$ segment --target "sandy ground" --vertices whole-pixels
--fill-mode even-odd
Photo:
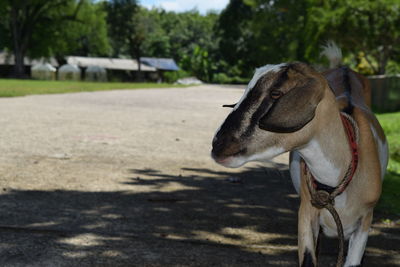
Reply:
[[[226,169],[215,164],[209,156],[213,134],[230,109],[221,108],[222,104],[236,103],[242,93],[241,87],[204,86],[176,89],[120,91],[33,96],[0,100],[0,266],[295,266],[297,261],[297,209],[299,201],[291,185],[287,169],[287,155],[283,155],[274,162],[263,164],[251,164],[238,169]],[[382,218],[377,214],[368,245],[364,266],[400,266],[400,227],[380,223]],[[335,266],[337,240],[324,238],[322,242],[321,266]]]

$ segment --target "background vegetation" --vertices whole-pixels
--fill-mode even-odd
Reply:
[[[0,0],[0,48],[14,54],[17,62],[14,72],[17,77],[24,76],[22,61],[24,55],[33,58],[54,56],[62,64],[66,55],[87,56],[107,56],[137,58],[142,56],[174,58],[182,69],[181,73],[167,74],[168,79],[173,80],[178,77],[193,75],[206,82],[227,83],[240,83],[248,80],[255,68],[268,63],[277,63],[296,60],[308,62],[317,66],[326,63],[320,56],[320,46],[330,39],[335,40],[343,50],[346,64],[365,74],[391,74],[399,72],[400,45],[400,2],[396,0],[274,0],[231,0],[227,7],[219,14],[214,12],[202,15],[196,10],[182,13],[167,12],[161,9],[149,10],[140,6],[137,0],[111,0],[107,1],[83,0]]]
[[[389,145],[389,152],[390,156],[389,163],[383,186],[383,193],[381,197],[380,202],[378,206],[379,210],[389,214],[393,214],[400,215],[400,146],[400,112],[395,113],[381,114],[378,117],[378,118],[385,132]]]

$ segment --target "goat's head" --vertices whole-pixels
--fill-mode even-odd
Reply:
[[[212,157],[219,163],[228,167],[238,167],[249,161],[263,160],[270,159],[305,143],[310,137],[317,107],[324,95],[324,89],[327,84],[323,77],[305,63],[287,63],[289,64],[269,65],[257,69],[244,94],[223,123],[213,139]]]

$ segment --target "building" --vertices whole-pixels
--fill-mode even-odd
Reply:
[[[15,55],[4,52],[0,52],[0,77],[7,77],[11,75],[13,70],[14,65],[15,63],[14,56]],[[25,73],[27,73],[29,77],[31,73],[31,67],[35,65],[44,64],[48,63],[52,66],[54,67],[58,67],[59,65],[56,59],[55,58],[43,59],[30,59],[26,57],[24,59]]]
[[[131,59],[113,58],[99,57],[66,56],[67,64],[78,66],[83,72],[83,76],[82,79],[85,79],[85,71],[90,66],[95,66],[103,68],[107,71],[107,77],[105,79],[110,81],[117,80],[123,81],[142,80],[161,81],[163,76],[163,72],[168,71],[177,71],[179,68],[173,59],[167,58],[155,58],[143,57],[140,59],[141,65],[141,75],[139,75],[139,65],[136,59]],[[14,62],[14,56],[3,53],[0,52],[0,76],[7,77],[12,73]],[[25,71],[29,76],[31,73],[31,67],[38,64],[48,63],[54,67],[59,67],[58,62],[53,58],[46,60],[32,60],[25,58]]]
[[[173,59],[167,58],[155,58],[145,57],[141,57],[140,60],[143,64],[153,67],[160,71],[177,71],[180,69],[179,68]]]
[[[66,59],[68,64],[74,64],[85,70],[90,66],[98,66],[106,69],[109,76],[107,80],[114,80],[114,79],[126,81],[129,80],[134,80],[138,78],[138,71],[139,67],[136,60],[130,59],[111,58],[93,57],[67,56]],[[141,70],[144,75],[144,79],[154,80],[157,73],[157,69],[143,64],[141,66]]]
[[[84,69],[90,66],[98,66],[106,69],[108,73],[111,73],[111,76],[125,80],[135,78],[138,72],[139,67],[137,61],[133,59],[108,58],[96,57],[87,57],[69,56],[66,58],[68,64],[74,64]],[[175,71],[180,70],[173,59],[163,58],[153,58],[143,57],[140,59],[141,63],[141,72],[143,73],[146,80],[152,80],[154,81],[162,79],[162,71]]]

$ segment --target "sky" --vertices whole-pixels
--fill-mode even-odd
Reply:
[[[220,11],[226,7],[229,1],[230,0],[139,0],[140,4],[148,8],[157,7],[161,7],[166,10],[169,11],[181,12],[191,10],[195,8],[201,13],[205,15],[208,10],[213,10]]]

